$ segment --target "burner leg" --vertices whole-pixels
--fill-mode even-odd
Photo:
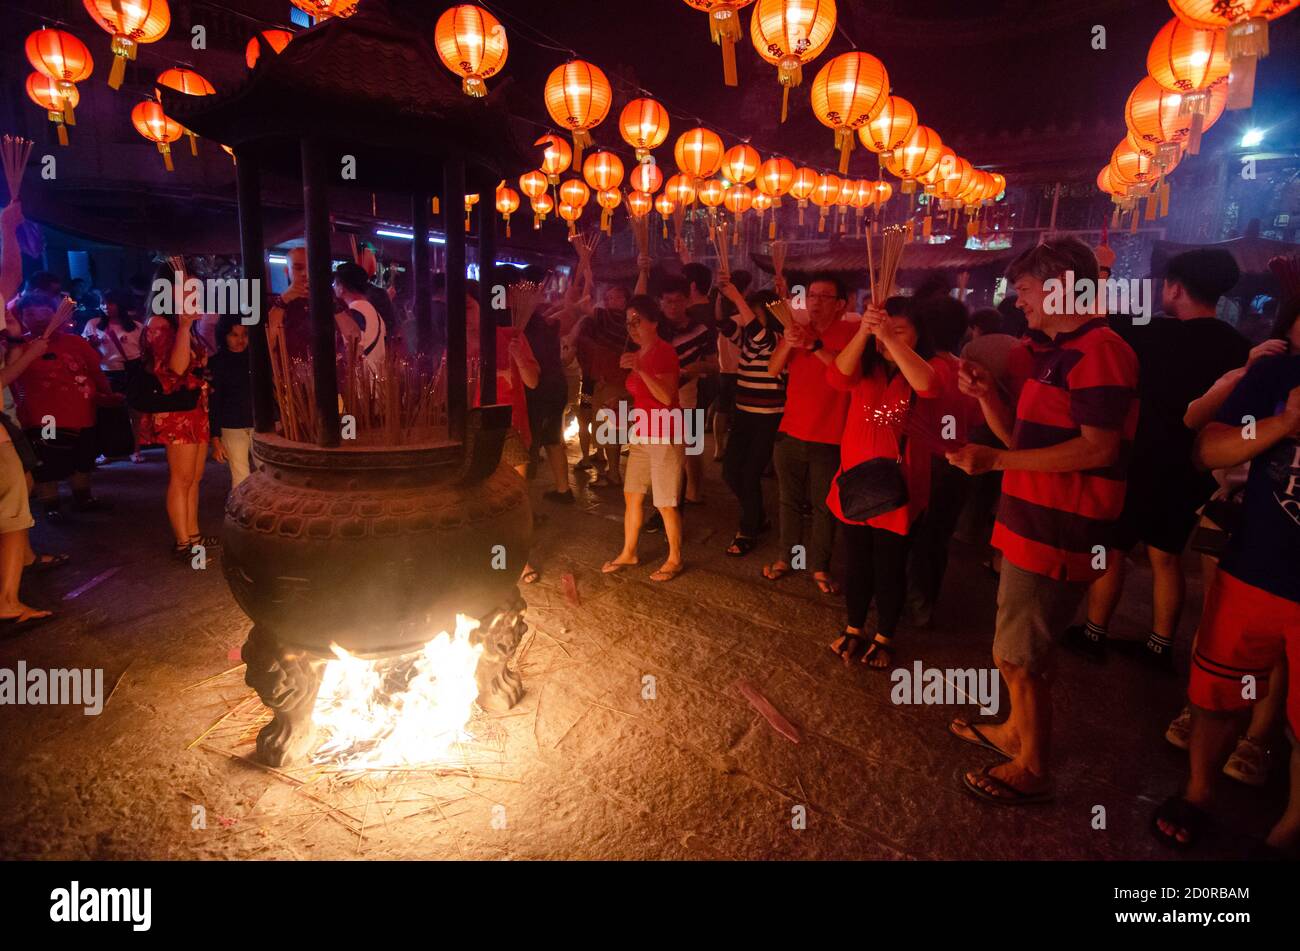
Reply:
[[[305,759],[314,746],[315,736],[312,713],[320,684],[325,660],[305,652],[288,650],[279,644],[271,633],[255,624],[242,648],[242,657],[247,665],[245,682],[256,690],[263,703],[274,712],[274,718],[258,733],[255,757],[261,762],[274,767],[293,766]]]
[[[483,651],[476,670],[476,678],[479,689],[478,705],[488,712],[501,712],[509,709],[519,702],[525,692],[520,675],[508,666],[527,629],[523,614],[526,604],[517,592],[511,605],[484,618],[473,637],[483,644]]]

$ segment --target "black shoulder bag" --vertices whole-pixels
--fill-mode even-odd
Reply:
[[[866,460],[839,474],[836,478],[841,510],[846,518],[855,522],[865,522],[877,516],[900,508],[908,503],[909,497],[903,465],[907,437],[905,431],[899,436],[897,459],[875,458]],[[914,390],[908,402],[907,415],[909,418],[916,398]]]
[[[172,393],[165,393],[157,377],[145,366],[143,357],[127,358],[115,332],[106,322],[105,331],[124,361],[125,381],[125,394],[128,406],[135,411],[143,413],[182,412],[197,408],[200,392],[197,388],[180,389]]]

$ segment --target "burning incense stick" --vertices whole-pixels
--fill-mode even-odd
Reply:
[[[718,261],[718,280],[730,280],[730,267],[728,247],[728,234],[729,226],[726,221],[721,221],[715,227],[713,237],[713,243],[717,253]]]
[[[512,327],[520,333],[527,324],[536,308],[538,302],[542,296],[542,288],[539,283],[527,281],[521,281],[511,286],[509,293],[509,305],[511,313]]]
[[[785,330],[790,330],[795,324],[793,313],[788,301],[782,299],[778,299],[771,302],[766,305],[768,309],[780,322]]]
[[[0,142],[0,158],[3,162],[5,177],[9,192],[11,202],[19,200],[20,190],[27,162],[33,145],[33,141],[6,134]]]

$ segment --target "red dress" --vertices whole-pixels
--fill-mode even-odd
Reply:
[[[201,394],[197,405],[192,410],[142,414],[139,432],[141,444],[158,443],[165,445],[182,444],[205,444],[210,441],[208,409],[208,386],[197,373],[206,365],[208,354],[195,337],[191,336],[191,359],[185,374],[177,375],[170,368],[169,363],[176,332],[165,318],[155,316],[149,320],[142,341],[141,354],[145,368],[157,377],[164,393],[173,393],[180,389],[198,388]]]

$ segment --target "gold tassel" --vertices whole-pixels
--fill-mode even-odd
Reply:
[[[776,217],[774,211],[769,221],[768,234],[769,241],[776,240]]]
[[[160,142],[158,148],[163,157],[165,167],[168,172],[174,172],[174,167],[169,144]]]
[[[780,121],[782,124],[787,120],[788,112],[788,97],[790,87],[787,85],[783,85],[782,101]]]
[[[1146,196],[1145,211],[1144,220],[1153,221],[1156,219],[1156,215],[1158,200],[1158,190],[1154,190]]]
[[[440,201],[439,197],[435,196],[431,200],[431,213],[434,215],[440,215]]]
[[[197,137],[194,133],[187,130],[187,132],[190,144],[192,156],[198,156],[197,147]]]
[[[61,121],[57,123],[57,135],[60,146],[67,146],[69,143],[68,135],[66,125]]]
[[[1227,28],[1226,51],[1231,63],[1230,85],[1226,108],[1232,110],[1248,108],[1252,105],[1257,61],[1269,54],[1268,21],[1261,17],[1254,17],[1231,25]]]
[[[738,87],[738,81],[735,51],[735,39],[729,36],[724,36],[721,43],[722,47],[724,71],[724,84],[731,87]],[[733,13],[732,19],[736,19],[736,14]]]
[[[1188,153],[1192,155],[1198,155],[1199,153],[1204,124],[1204,114],[1198,111],[1193,113],[1191,125],[1187,143]]]
[[[818,231],[820,233],[825,231],[826,215],[826,209],[823,208],[820,213],[819,218]]]
[[[109,87],[116,90],[121,87],[124,77],[126,59],[124,54],[115,53],[113,57],[108,83]]]
[[[840,151],[839,173],[843,175],[847,174],[849,168],[850,156],[856,136],[851,129],[841,128],[836,131],[836,145]]]
[[[1138,230],[1139,213],[1136,204],[1132,212],[1130,226],[1130,233],[1136,233]]]
[[[1160,194],[1160,209],[1159,213],[1162,218],[1168,216],[1171,188],[1170,183],[1166,180],[1161,185],[1159,190]]]
[[[664,218],[662,222],[662,235],[663,239],[667,239],[669,236],[667,218]]]
[[[933,214],[929,214],[923,219],[922,234],[924,238],[928,239],[932,236],[933,230]]]

